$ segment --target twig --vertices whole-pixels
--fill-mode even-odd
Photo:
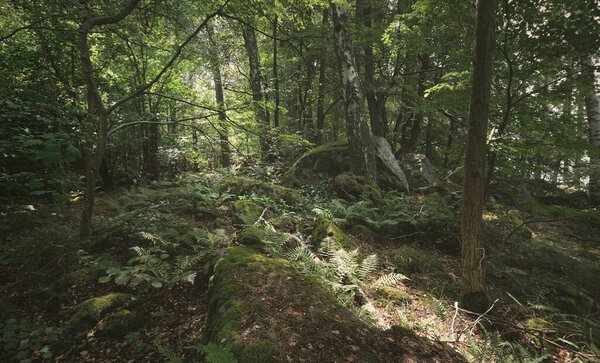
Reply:
[[[454,304],[455,311],[454,315],[452,319],[451,330],[451,336],[456,340],[454,331],[455,323],[459,310],[459,308],[458,301],[455,301]]]

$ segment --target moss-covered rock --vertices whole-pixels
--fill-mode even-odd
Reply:
[[[73,309],[73,313],[67,323],[67,329],[72,332],[79,332],[88,329],[92,326],[108,313],[117,309],[125,306],[135,301],[135,296],[127,293],[111,293],[106,295],[89,299],[83,302]]]
[[[289,188],[280,185],[272,184],[272,196],[277,199],[281,199],[290,205],[296,205],[305,202],[304,197],[299,193],[293,189]]]
[[[400,332],[382,332],[364,324],[338,303],[328,290],[314,276],[301,273],[285,260],[269,258],[251,249],[237,246],[229,248],[227,253],[216,265],[209,292],[209,308],[205,336],[205,341],[215,343],[232,352],[240,362],[321,361],[352,361],[367,362],[420,361],[463,362],[461,357],[440,345]]]
[[[393,259],[396,269],[406,274],[423,273],[430,273],[436,271],[443,271],[443,265],[431,252],[408,245],[403,245],[393,252]]]
[[[145,324],[147,320],[146,317],[141,314],[124,309],[105,317],[102,322],[100,331],[101,335],[107,336],[113,338],[122,338],[129,333],[141,329]]]
[[[259,194],[264,194],[269,192],[269,184],[265,182],[255,178],[246,177],[246,176],[239,175],[232,177],[223,183],[220,187],[221,192],[228,191],[233,194],[242,195],[254,193]]]
[[[351,246],[347,236],[333,221],[328,218],[321,215],[316,218],[314,226],[311,235],[311,240],[313,244],[318,245],[326,239],[339,247],[344,248],[349,248],[353,246]]]
[[[368,181],[365,177],[347,173],[343,173],[336,176],[333,183],[336,193],[341,197],[345,199],[351,199],[366,198],[380,203],[383,199],[383,194],[377,185]]]
[[[228,191],[237,195],[247,195],[253,193],[270,197],[282,200],[289,204],[297,204],[302,203],[304,199],[301,194],[294,190],[283,186],[266,182],[259,179],[242,176],[234,176],[221,185],[221,191]]]
[[[237,200],[233,205],[233,223],[237,225],[251,225],[255,223],[260,217],[262,213],[263,207],[257,203],[251,200]]]
[[[533,237],[533,233],[530,228],[526,225],[524,225],[524,220],[520,212],[515,209],[506,211],[506,219],[511,223],[514,228],[519,228],[517,232],[521,237],[529,239]]]
[[[594,308],[595,304],[595,300],[585,292],[572,285],[565,283],[559,283],[556,288],[555,306],[564,312],[572,314],[585,315],[590,314]]]
[[[353,235],[358,236],[362,238],[368,242],[374,242],[375,240],[376,234],[369,228],[363,225],[359,224],[356,224],[352,226],[350,231]]]
[[[412,299],[408,293],[404,290],[388,286],[379,286],[376,290],[379,295],[384,298],[390,300],[402,303],[410,303]]]

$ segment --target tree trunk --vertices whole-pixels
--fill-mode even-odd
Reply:
[[[274,127],[279,128],[280,120],[279,122],[280,114],[280,98],[279,81],[278,58],[278,31],[278,18],[276,15],[273,22],[273,76],[274,98]]]
[[[405,143],[402,147],[402,153],[406,154],[416,152],[420,136],[423,128],[424,118],[424,113],[420,109],[418,112],[414,113],[412,126],[409,137],[404,139]],[[427,71],[430,67],[430,61],[428,56],[419,56],[421,63],[420,71],[417,78],[417,96],[418,102],[417,106],[421,106],[424,101],[424,95],[426,87]]]
[[[148,157],[146,165],[146,173],[150,179],[155,181],[159,179],[159,169],[160,169],[158,152],[159,136],[160,132],[158,123],[147,124],[147,143],[148,151],[147,155]],[[154,122],[158,122],[158,119],[154,116],[155,114],[153,112],[151,119]]]
[[[114,183],[110,170],[108,163],[108,155],[104,155],[106,156],[102,159],[101,165],[100,163],[99,173],[102,180],[102,186],[104,190],[110,190],[114,188]]]
[[[263,159],[269,159],[270,151],[271,147],[269,134],[270,122],[268,114],[264,104],[264,96],[262,88],[262,79],[260,71],[260,62],[258,48],[255,31],[250,25],[244,24],[243,27],[243,35],[246,49],[249,61],[250,73],[250,87],[252,92],[253,100],[255,103],[256,115],[258,119],[261,137],[260,139],[262,155]]]
[[[583,59],[583,73],[585,84],[587,88],[584,101],[585,103],[591,149],[589,153],[590,161],[590,176],[588,185],[590,200],[593,205],[600,205],[600,100],[595,88],[595,81],[594,66],[591,55]]]
[[[331,3],[331,8],[334,32],[334,37],[339,60],[343,86],[343,93],[345,109],[345,113],[347,137],[350,147],[350,158],[352,171],[358,174],[366,176],[370,181],[375,181],[376,177],[375,161],[371,137],[364,110],[364,103],[359,79],[356,64],[352,40],[347,28],[348,16],[347,12],[341,7],[335,3]]]
[[[221,59],[218,47],[216,47],[216,43],[212,43],[215,45],[214,49],[214,53],[211,59],[211,66],[215,90],[215,98],[218,109],[218,117],[219,123],[217,126],[217,131],[219,135],[220,155],[220,163],[222,167],[229,167],[231,164],[231,154],[228,136],[227,121],[227,117],[225,109],[225,103],[223,85],[221,70]],[[207,32],[212,41],[213,30],[211,26],[207,25]]]
[[[320,146],[324,141],[325,113],[325,108],[324,104],[325,100],[326,67],[326,57],[327,51],[325,44],[323,44],[319,60],[319,75],[318,79],[317,102],[317,113],[315,143]],[[322,28],[324,32],[328,15],[327,8],[324,8],[322,14],[323,17],[322,22]],[[322,38],[326,39],[324,33]]]
[[[384,136],[384,129],[380,115],[379,104],[376,95],[375,89],[374,72],[375,74],[373,47],[371,42],[367,41],[363,46],[363,54],[362,58],[364,65],[365,82],[364,87],[367,103],[371,128],[371,130],[374,136]],[[369,0],[357,0],[356,11],[357,23],[361,23],[369,32],[372,27],[372,9]]]
[[[463,205],[461,217],[462,257],[462,302],[466,309],[478,312],[484,311],[489,305],[489,299],[485,290],[485,275],[484,268],[485,250],[481,234],[481,220],[484,202],[486,174],[485,170],[486,150],[486,142],[493,63],[493,53],[495,38],[495,22],[496,0],[478,0],[476,7],[476,38],[472,88],[471,93],[467,147],[464,170],[465,174],[463,196]]]

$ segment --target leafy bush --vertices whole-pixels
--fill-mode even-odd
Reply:
[[[0,328],[2,335],[0,342],[1,349],[0,358],[7,361],[17,361],[48,360],[53,357],[53,346],[63,340],[62,329],[54,327],[42,325],[25,319],[19,320],[12,318],[0,323]]]

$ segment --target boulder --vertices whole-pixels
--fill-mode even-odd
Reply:
[[[389,184],[396,189],[407,192],[410,192],[410,187],[404,172],[394,154],[391,146],[387,140],[383,137],[373,136],[372,140],[378,163],[378,170],[383,170],[387,171],[378,177],[378,182]]]
[[[135,297],[131,294],[125,293],[111,293],[106,295],[89,299],[83,302],[72,310],[73,312],[67,323],[67,331],[74,333],[82,332],[91,328],[101,319],[108,314],[113,311],[128,305],[135,301]]]
[[[380,202],[383,198],[383,194],[377,184],[371,183],[366,177],[347,173],[343,173],[336,176],[333,180],[333,188],[337,195],[342,198],[348,200],[356,200],[362,197],[364,197],[371,200]]]
[[[136,312],[125,309],[123,309],[104,318],[99,327],[99,332],[101,335],[113,338],[122,338],[129,333],[141,329],[145,324],[147,320],[146,317]]]
[[[307,152],[298,159],[288,170],[283,177],[284,182],[290,185],[297,186],[309,184],[316,184],[327,178],[333,178],[339,175],[350,171],[349,151],[349,147],[347,143],[339,142],[322,145]],[[390,145],[383,137],[374,137],[373,140],[378,172],[377,183],[382,187],[408,192],[409,190],[409,185],[399,162],[395,159]]]
[[[432,164],[426,156],[422,154],[409,153],[402,156],[399,161],[401,168],[407,172],[406,174],[408,183],[412,189],[417,189],[421,187],[427,187],[431,186],[437,177],[436,171]]]
[[[209,302],[205,333],[205,343],[212,343],[230,351],[240,363],[301,361],[310,362],[322,361],[327,362],[465,362],[461,356],[444,345],[410,334],[398,329],[385,331],[379,330],[361,321],[346,308],[342,306],[316,276],[300,272],[288,260],[268,258],[251,249],[237,246],[229,248],[229,252],[217,263],[209,291]]]
[[[346,248],[351,247],[349,244],[349,240],[347,236],[340,227],[335,224],[332,220],[324,216],[318,215],[316,219],[311,235],[311,243],[317,246],[321,244],[322,242],[327,241],[334,244],[335,247],[340,248]]]
[[[257,203],[251,200],[239,200],[233,203],[233,224],[238,225],[251,225],[255,223],[260,217],[263,211],[263,207]]]

